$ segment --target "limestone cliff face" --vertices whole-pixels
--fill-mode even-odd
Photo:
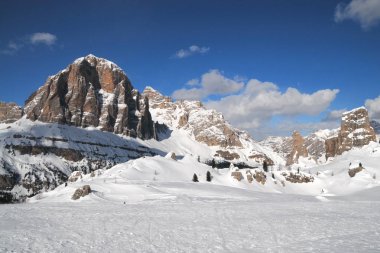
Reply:
[[[204,143],[209,146],[232,147],[243,147],[238,131],[225,121],[221,114],[213,110],[208,110],[204,108],[201,102],[197,101],[178,101],[174,102],[168,97],[164,96],[150,87],[148,87],[143,91],[143,96],[147,97],[151,102],[151,108],[156,114],[166,125],[174,127],[178,129],[184,129],[188,130],[193,134],[196,141]]]
[[[326,158],[333,157],[351,149],[354,147],[361,147],[365,145],[369,144],[370,141],[376,141],[376,135],[374,129],[371,127],[369,119],[368,112],[364,107],[361,107],[348,112],[347,112],[342,115],[341,127],[337,135],[326,140],[325,146],[326,148]]]
[[[272,152],[258,144],[245,132],[232,127],[224,118],[222,114],[214,110],[210,110],[204,107],[200,101],[189,101],[185,100],[173,101],[170,97],[164,96],[157,91],[150,87],[147,87],[142,94],[145,97],[149,98],[151,112],[155,121],[163,123],[172,129],[179,129],[186,132],[198,142],[203,143],[215,150],[212,155],[217,159],[222,159],[232,161],[247,161],[260,164],[266,161],[270,166],[282,159]]]
[[[149,101],[140,100],[140,94],[132,86],[129,80],[123,71],[115,64],[107,60],[90,55],[87,56],[77,59],[65,69],[55,75],[48,78],[45,84],[29,97],[27,101],[24,109],[28,119],[46,122],[53,122],[83,127],[93,126],[102,130],[140,138],[149,139],[154,137],[154,131],[150,129],[153,125],[149,111],[139,112],[140,105],[145,108]]]
[[[305,145],[305,141],[301,134],[299,132],[295,131],[294,131],[292,135],[292,150],[288,156],[287,158],[286,165],[290,165],[298,162],[299,157],[308,157],[308,153],[307,149]]]
[[[23,114],[23,110],[21,107],[14,103],[8,103],[0,102],[0,123],[11,123],[16,121],[21,118]]]

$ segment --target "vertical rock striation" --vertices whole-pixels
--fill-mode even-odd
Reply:
[[[138,91],[133,88],[129,80],[123,71],[115,64],[105,59],[96,57],[92,55],[77,59],[65,69],[47,79],[46,83],[33,94],[29,98],[26,102],[25,111],[28,119],[46,122],[53,122],[81,127],[93,126],[105,131],[146,139],[154,138],[154,127],[149,110],[149,101],[142,99]],[[147,108],[140,112],[140,107]]]

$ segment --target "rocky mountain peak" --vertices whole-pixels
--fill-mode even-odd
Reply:
[[[344,113],[343,113],[341,122],[341,126],[337,136],[335,136],[326,140],[326,158],[331,157],[342,154],[344,151],[348,151],[354,147],[361,147],[365,145],[369,144],[370,141],[376,141],[376,136],[375,132],[370,123],[368,112],[365,107],[360,107]]]
[[[295,163],[298,162],[299,157],[306,157],[308,156],[308,152],[306,147],[305,145],[305,141],[301,134],[297,131],[294,131],[292,135],[292,150],[288,156],[287,158],[286,165],[290,165]]]
[[[33,94],[29,98],[26,102],[25,111],[28,119],[46,122],[54,122],[83,127],[93,126],[105,131],[132,136],[137,136],[145,138],[154,138],[153,131],[149,130],[143,134],[139,132],[143,129],[151,128],[150,115],[149,110],[142,112],[139,111],[140,107],[145,108],[146,103],[141,97],[138,91],[134,89],[125,73],[117,65],[110,61],[90,54],[86,56],[77,59],[65,69],[52,76],[47,79],[46,83]]]

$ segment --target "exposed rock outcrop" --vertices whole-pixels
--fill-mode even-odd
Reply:
[[[299,157],[308,157],[308,152],[306,148],[304,139],[303,138],[299,132],[295,131],[294,131],[292,135],[292,150],[287,158],[286,165],[290,165],[295,163],[298,162]]]
[[[73,195],[72,198],[74,200],[76,200],[82,197],[83,197],[87,196],[90,192],[91,194],[91,189],[89,185],[84,185],[83,187],[76,189],[76,190]]]
[[[241,160],[261,164],[266,160],[270,165],[282,159],[272,152],[258,144],[245,132],[232,127],[224,118],[222,114],[211,109],[207,109],[200,101],[190,101],[182,100],[174,101],[169,97],[162,95],[151,87],[146,87],[142,95],[149,98],[151,112],[153,116],[153,120],[158,122],[163,123],[172,129],[180,129],[187,132],[195,141],[203,143],[209,146],[216,147],[215,156],[221,158],[221,160]]]
[[[310,176],[308,176],[301,174],[295,174],[291,172],[289,174],[285,173],[281,174],[285,177],[286,181],[288,181],[292,183],[309,183],[314,181],[314,177]]]
[[[74,182],[81,178],[82,178],[84,173],[81,171],[75,171],[73,172],[72,172],[68,179],[69,182]]]
[[[359,167],[351,169],[348,170],[348,173],[350,177],[355,177],[356,174],[360,172],[364,169],[362,166],[359,166]]]
[[[11,123],[16,121],[22,117],[23,115],[23,110],[21,107],[14,103],[8,103],[0,102],[0,123]]]
[[[232,152],[220,150],[217,150],[215,155],[213,156],[221,157],[227,160],[231,160],[238,159],[241,157],[237,154]]]
[[[45,84],[29,97],[25,106],[25,112],[28,119],[46,122],[53,122],[83,127],[94,126],[102,130],[147,139],[154,138],[154,127],[149,110],[149,103],[148,99],[143,99],[138,92],[132,86],[129,80],[123,71],[115,64],[107,60],[90,55],[76,60],[64,70],[48,78]]]
[[[325,155],[326,151],[325,146],[325,141],[329,138],[337,134],[338,129],[329,130],[328,128],[323,130],[319,130],[308,135],[304,137],[304,145],[306,148],[308,155],[308,160],[313,161],[317,164],[325,162]],[[294,148],[293,143],[293,137],[277,137],[271,136],[260,142],[260,144],[271,148],[277,153],[286,159],[290,157],[290,155]],[[292,162],[297,163],[297,160]]]
[[[235,172],[231,172],[231,176],[238,181],[240,181],[244,179],[244,178],[241,172],[239,171],[233,171]]]
[[[374,129],[371,127],[369,119],[368,112],[364,107],[361,107],[348,112],[343,113],[342,117],[341,126],[337,136],[332,137],[326,140],[326,158],[333,157],[341,154],[346,151],[350,150],[354,147],[361,147],[368,144],[372,141],[376,141],[376,135]]]

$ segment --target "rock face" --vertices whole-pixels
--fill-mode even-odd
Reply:
[[[90,192],[91,194],[91,189],[89,185],[84,185],[83,187],[76,189],[76,190],[73,195],[72,198],[74,200],[76,200],[82,197],[87,196]]]
[[[320,130],[310,134],[304,137],[304,145],[306,148],[310,162],[314,162],[317,164],[326,162],[325,153],[326,153],[325,146],[325,141],[329,138],[337,134],[339,129],[328,130],[330,129],[323,129],[325,130]],[[286,159],[291,157],[290,155],[294,148],[293,141],[293,137],[275,137],[271,136],[260,142],[264,146],[272,148],[274,152],[279,154]],[[293,162],[297,164],[297,158],[292,161],[289,159],[289,163]]]
[[[102,130],[135,137],[137,136],[144,139],[154,138],[154,127],[149,110],[149,102],[147,98],[142,98],[137,90],[134,90],[129,80],[122,70],[115,64],[107,60],[90,55],[77,59],[65,69],[53,76],[49,77],[44,85],[28,98],[25,107],[25,113],[28,119],[72,125],[82,127],[86,127],[90,126],[97,127]]]
[[[380,135],[380,123],[378,121],[372,120],[371,119],[370,124],[371,126],[374,130],[377,135]]]
[[[173,101],[170,97],[164,96],[157,91],[150,87],[146,87],[142,95],[149,98],[150,106],[150,110],[153,116],[153,120],[164,124],[173,129],[179,129],[189,134],[195,141],[206,144],[207,146],[214,147],[213,156],[221,160],[240,160],[260,164],[265,160],[270,164],[274,164],[275,161],[283,160],[278,155],[257,143],[245,132],[232,127],[224,118],[222,114],[204,107],[200,101],[189,101],[183,100],[177,101]]]
[[[22,117],[23,115],[23,110],[21,107],[14,103],[8,103],[0,102],[0,123],[11,123],[16,121]]]
[[[351,149],[354,147],[361,147],[365,145],[369,144],[370,141],[376,141],[376,135],[374,129],[371,127],[368,115],[368,111],[363,107],[361,107],[348,112],[343,113],[342,117],[341,126],[337,136],[332,137],[326,140],[326,158],[333,157]]]
[[[243,147],[239,137],[239,133],[226,122],[221,114],[213,110],[206,110],[200,101],[178,101],[174,102],[168,97],[164,96],[152,88],[147,86],[143,93],[144,96],[149,98],[151,109],[157,112],[157,116],[163,116],[159,118],[168,126],[172,126],[178,129],[185,129],[190,131],[194,136],[196,141],[204,143],[210,146],[216,146],[227,147],[231,146],[238,147]]]
[[[305,141],[299,132],[295,131],[294,131],[292,135],[292,150],[287,158],[286,165],[290,165],[295,163],[298,162],[299,157],[308,157],[308,152],[305,145]]]

